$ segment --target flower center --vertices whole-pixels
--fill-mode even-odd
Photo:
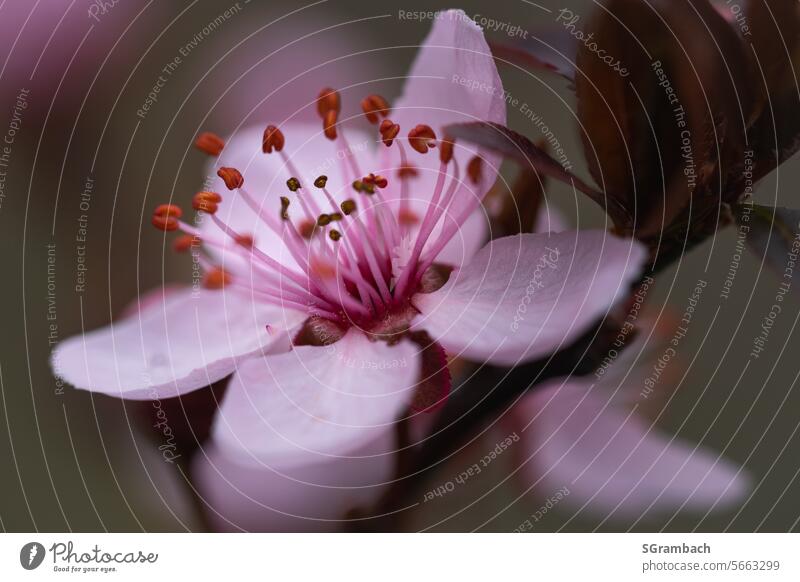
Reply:
[[[475,196],[457,196],[461,183],[459,163],[453,153],[454,141],[446,137],[439,142],[433,129],[421,124],[412,128],[402,140],[399,125],[389,119],[389,105],[381,96],[371,95],[361,102],[365,117],[377,127],[381,142],[397,154],[396,179],[373,173],[364,173],[339,121],[340,99],[338,91],[324,88],[316,104],[326,138],[337,143],[347,155],[338,157],[342,174],[349,182],[352,195],[337,199],[330,190],[327,176],[309,176],[297,168],[285,149],[286,139],[280,128],[270,125],[263,131],[262,150],[265,155],[279,155],[290,175],[286,182],[287,192],[276,199],[274,215],[249,193],[243,175],[234,167],[220,167],[217,173],[231,192],[240,197],[269,229],[280,237],[293,260],[291,265],[260,249],[252,234],[238,232],[216,214],[223,197],[217,192],[199,192],[193,198],[192,208],[209,216],[218,229],[217,235],[206,233],[181,220],[182,209],[170,204],[157,207],[151,223],[163,231],[181,230],[183,235],[174,242],[176,251],[185,251],[201,243],[234,253],[243,259],[225,270],[205,254],[199,258],[205,273],[204,283],[208,288],[239,287],[266,303],[303,311],[317,321],[326,321],[342,328],[355,325],[380,338],[406,330],[414,312],[410,299],[415,293],[429,291],[447,280],[434,260],[480,202]],[[413,208],[408,192],[419,171],[410,161],[406,144],[418,155],[429,155],[431,148],[439,148],[439,174],[423,208]],[[218,156],[224,148],[224,141],[214,134],[203,133],[194,144],[208,155]],[[468,166],[468,177],[476,184],[480,179],[480,159],[474,156]],[[387,188],[397,188],[389,198]]]

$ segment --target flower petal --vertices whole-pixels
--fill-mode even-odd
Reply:
[[[212,445],[196,456],[193,462],[192,475],[204,502],[208,507],[208,516],[216,531],[331,531],[342,529],[351,510],[373,507],[393,476],[394,458],[384,452],[395,448],[393,431],[390,426],[374,439],[353,452],[357,457],[324,457],[302,451],[296,452],[299,458],[293,467],[279,469],[268,466],[242,465],[218,447]]]
[[[352,329],[341,340],[327,347],[300,346],[287,353],[248,361],[240,366],[231,382],[212,433],[216,442],[228,454],[246,463],[261,462],[271,465],[290,466],[298,462],[306,462],[310,452],[322,459],[344,455],[388,429],[412,400],[420,372],[420,362],[417,346],[406,339],[393,347],[383,342],[372,342],[360,331]]]
[[[650,513],[678,510],[681,506],[691,510],[705,510],[714,505],[719,508],[728,507],[743,498],[749,489],[749,479],[738,468],[711,451],[667,436],[633,412],[613,405],[610,396],[584,382],[568,380],[564,385],[560,381],[543,387],[521,401],[514,413],[518,423],[526,425],[533,420],[524,434],[526,464],[522,469],[529,485],[540,479],[548,486],[568,487],[571,503],[598,514],[631,519]]]
[[[403,93],[392,108],[391,119],[401,126],[401,133],[404,137],[416,124],[426,124],[433,128],[439,138],[443,137],[443,127],[450,124],[478,121],[488,121],[505,124],[506,110],[503,87],[490,50],[485,40],[482,29],[461,10],[449,10],[440,14],[435,20],[431,31],[421,46],[404,87]],[[412,149],[409,160],[415,165],[425,167],[428,171],[422,172],[414,189],[426,191],[431,190],[439,168],[439,156],[436,150],[418,156]],[[484,159],[484,178],[474,190],[482,196],[493,185],[501,159],[497,156],[480,150],[480,154]],[[460,163],[463,177],[469,159],[478,153],[475,147],[465,143],[458,143],[454,152]],[[430,187],[420,187],[422,181],[430,183]]]
[[[511,365],[546,355],[567,346],[603,315],[637,277],[645,260],[645,250],[639,243],[614,237],[603,231],[573,231],[560,233],[525,234],[498,239],[485,246],[467,267],[452,274],[447,284],[434,293],[415,295],[413,302],[421,314],[414,321],[414,329],[426,329],[450,354],[505,365]]]
[[[505,124],[506,112],[502,84],[482,30],[460,10],[450,10],[440,14],[420,49],[408,77],[402,95],[393,106],[390,118],[401,127],[401,136],[404,140],[409,131],[419,124],[429,125],[441,140],[444,136],[444,125],[481,120]],[[462,184],[458,187],[444,220],[458,220],[461,209],[472,206],[475,210],[462,226],[463,232],[455,236],[439,256],[439,262],[459,266],[468,261],[486,240],[488,231],[486,218],[480,207],[480,202],[494,183],[502,160],[495,154],[467,143],[456,142],[454,156],[459,165]],[[441,165],[437,148],[422,155],[407,147],[409,163],[417,169],[417,175],[409,179],[411,207],[422,218],[434,191]],[[385,175],[394,176],[394,171],[401,163],[395,146],[391,148],[380,148]],[[475,155],[483,160],[481,178],[475,183],[466,176],[468,163]],[[390,180],[390,187],[385,196],[390,199],[399,197],[400,189],[396,186],[397,180]],[[436,240],[438,227],[429,241]],[[451,164],[447,170],[451,176],[454,170]]]
[[[130,399],[149,399],[173,397],[207,385],[230,374],[239,360],[267,351],[288,347],[287,334],[281,330],[292,329],[302,321],[303,315],[255,304],[234,292],[185,289],[181,291],[172,291],[159,302],[148,301],[134,314],[108,326],[61,342],[52,354],[52,365],[56,374],[78,388]]]

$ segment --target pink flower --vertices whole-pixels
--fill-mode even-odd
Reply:
[[[179,208],[163,204],[154,215],[155,226],[185,232],[179,246],[200,242],[207,255],[197,256],[210,289],[174,291],[113,326],[62,342],[52,357],[56,372],[77,387],[135,400],[177,396],[233,374],[214,427],[212,447],[198,460],[196,470],[222,487],[206,489],[212,502],[237,493],[249,509],[213,508],[227,527],[251,526],[259,507],[274,517],[335,519],[364,497],[355,487],[377,491],[391,468],[392,425],[410,409],[417,412],[434,408],[450,390],[445,355],[507,365],[538,358],[566,346],[600,318],[638,275],[646,255],[639,244],[598,231],[528,234],[499,239],[480,248],[488,233],[480,202],[496,179],[500,158],[486,151],[448,142],[441,129],[447,124],[478,120],[505,123],[502,85],[480,29],[458,10],[440,16],[418,56],[401,97],[389,112],[379,96],[368,97],[365,107],[381,131],[361,134],[339,117],[340,95],[326,89],[316,103],[325,126],[289,121],[277,128],[245,130],[228,140],[216,164],[219,176],[210,188],[229,193],[201,192],[194,198],[199,224],[183,223]],[[472,79],[495,90],[472,89],[459,79]],[[221,144],[208,135],[202,145],[213,153]],[[334,501],[322,502],[310,492],[327,490]]]
[[[522,463],[518,474],[527,491],[535,491],[546,497],[557,490],[568,491],[563,503],[574,511],[590,513],[608,519],[629,522],[684,510],[692,511],[723,510],[741,501],[750,490],[750,478],[743,470],[706,448],[666,434],[637,412],[655,392],[642,392],[652,374],[655,353],[668,347],[666,342],[655,342],[660,348],[646,347],[644,338],[635,341],[600,377],[558,379],[538,388],[515,405],[510,416],[510,428],[522,436],[518,456]],[[658,389],[666,390],[672,375],[668,369],[659,377]]]

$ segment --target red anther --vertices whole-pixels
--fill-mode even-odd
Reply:
[[[235,241],[237,244],[247,249],[252,249],[254,245],[254,239],[252,235],[246,234],[241,234],[236,236]]]
[[[170,204],[162,204],[155,208],[151,221],[154,227],[160,230],[167,231],[173,231],[178,229],[179,225],[178,220],[182,215],[182,210],[178,206]]]
[[[440,160],[443,164],[447,164],[452,160],[454,147],[454,140],[448,136],[446,134],[440,143]]]
[[[181,253],[186,252],[195,246],[199,245],[201,241],[199,237],[191,235],[182,235],[176,239],[173,243],[173,249],[177,252]]]
[[[305,219],[298,225],[298,230],[300,234],[304,239],[309,240],[312,238],[317,231],[316,227],[317,223],[314,222],[307,219]]]
[[[317,103],[317,109],[320,116],[324,118],[329,111],[333,111],[338,115],[341,109],[341,102],[339,94],[335,89],[329,87],[324,89],[319,93]]]
[[[482,161],[479,157],[475,156],[469,162],[467,166],[467,174],[474,185],[480,182],[482,175]]]
[[[337,134],[336,125],[338,118],[338,112],[332,109],[326,112],[323,117],[323,122],[324,134],[328,139],[333,140],[337,139]]]
[[[268,125],[264,132],[262,142],[262,149],[263,153],[272,153],[273,150],[279,152],[283,149],[285,142],[284,136],[280,129],[272,125]]]
[[[212,215],[218,211],[218,204],[222,201],[222,197],[218,193],[206,191],[200,191],[193,198],[192,205],[195,210],[202,211]]]
[[[324,279],[333,279],[336,275],[336,266],[325,260],[314,255],[310,260],[309,263],[310,268],[315,274]]]
[[[379,132],[381,135],[383,143],[388,147],[392,145],[394,139],[396,138],[400,131],[400,126],[388,119],[384,119],[379,127]]]
[[[373,172],[361,179],[364,184],[375,186],[379,188],[385,188],[388,184],[388,180],[384,177],[380,175],[375,175]]]
[[[382,96],[374,94],[362,99],[361,106],[368,121],[373,124],[377,124],[380,120],[380,117],[387,117],[389,113],[389,104]]]
[[[408,135],[409,143],[411,147],[423,155],[428,152],[429,148],[434,148],[436,144],[436,136],[434,131],[429,125],[419,124],[410,131]]]
[[[231,190],[239,188],[243,185],[244,181],[243,177],[237,169],[230,167],[222,167],[218,169],[217,174],[225,183],[226,187]]]
[[[212,156],[219,156],[225,146],[225,142],[217,135],[211,132],[204,132],[197,137],[194,144],[196,148],[205,153]]]
[[[406,209],[401,209],[398,214],[398,223],[403,226],[412,226],[418,224],[420,220],[419,216],[414,212],[410,210]]]
[[[232,281],[230,274],[221,267],[216,267],[206,273],[203,280],[203,287],[207,289],[217,290],[223,288]]]
[[[414,166],[410,165],[406,165],[400,167],[397,171],[397,175],[402,179],[416,177],[418,174],[418,170]]]

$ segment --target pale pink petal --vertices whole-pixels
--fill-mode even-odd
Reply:
[[[567,381],[562,385],[561,381],[543,387],[521,401],[513,413],[520,431],[533,420],[524,432],[522,454],[527,462],[522,469],[527,486],[541,480],[544,492],[552,488],[568,487],[570,505],[578,508],[586,504],[586,510],[601,515],[629,519],[652,513],[678,510],[682,507],[688,510],[705,510],[716,504],[717,508],[729,507],[743,498],[749,489],[749,479],[738,468],[709,450],[666,435],[646,421],[633,410],[615,406],[612,397],[596,386],[592,388],[588,381]]]
[[[292,467],[272,467],[268,465],[242,465],[215,446],[200,451],[193,461],[192,472],[209,519],[216,531],[333,531],[345,528],[350,510],[372,508],[393,476],[395,457],[384,453],[394,449],[394,432],[390,426],[371,440],[364,443],[351,453],[357,457],[326,457],[297,450],[298,459]]]
[[[314,180],[322,174],[328,177],[327,187],[338,202],[356,196],[351,186],[353,178],[341,169],[347,154],[341,143],[327,140],[322,133],[322,124],[305,121],[288,123],[280,128],[287,140],[283,150],[297,172],[292,171],[279,152],[264,154],[261,150],[264,127],[248,127],[228,138],[223,153],[209,166],[207,188],[224,196],[216,215],[238,233],[252,235],[258,247],[273,258],[289,266],[294,264],[280,236],[264,222],[259,213],[280,224],[280,196],[288,196],[292,202],[288,212],[296,226],[306,218],[297,195],[303,195],[305,199],[313,198],[322,212],[329,212],[333,210],[320,190],[314,186]],[[218,167],[235,167],[244,177],[244,189],[255,200],[258,211],[254,211],[238,193],[228,190],[224,183],[216,174]],[[376,139],[357,131],[348,131],[349,145],[361,164],[368,164],[373,159]],[[224,236],[219,228],[205,216],[200,225],[201,230],[209,236],[222,240],[228,249],[236,249],[235,241]],[[210,248],[211,253],[235,268],[239,263],[233,253]],[[303,187],[297,194],[289,192],[286,181],[295,176]]]
[[[230,374],[241,359],[278,349],[288,349],[287,329],[292,329],[301,323],[304,316],[297,313],[252,303],[240,294],[227,291],[186,290],[172,291],[160,302],[148,301],[138,312],[113,323],[109,326],[67,339],[57,346],[52,356],[52,365],[56,374],[78,388],[130,399],[168,398],[205,386]]]
[[[503,86],[482,30],[460,10],[449,10],[440,14],[420,49],[405,84],[402,95],[393,106],[390,118],[400,125],[403,138],[416,124],[426,124],[432,127],[439,138],[443,136],[442,128],[448,124],[481,121],[488,121],[505,124],[506,112]],[[439,155],[437,149],[422,155],[410,150],[410,162],[426,170],[415,181],[415,190],[423,192],[431,190],[439,168]],[[493,185],[501,159],[497,156],[480,150],[480,155],[485,159],[483,180],[474,187],[467,182],[477,195],[482,196]],[[467,163],[478,151],[475,147],[465,143],[458,143],[455,154],[461,166],[463,179]]]
[[[505,123],[506,117],[502,84],[481,29],[460,10],[448,10],[438,17],[418,53],[407,80],[402,95],[393,106],[390,118],[401,126],[400,138],[404,140],[412,128],[419,124],[426,124],[433,128],[439,138],[444,137],[443,128],[447,124],[480,121]],[[456,235],[439,256],[439,262],[460,266],[474,254],[488,238],[487,221],[479,203],[495,181],[501,161],[500,157],[470,144],[458,142],[455,148],[455,159],[459,165],[461,186],[456,191],[453,204],[448,208],[445,219],[462,221],[463,232]],[[432,149],[426,154],[419,154],[405,143],[408,154],[408,162],[418,170],[418,176],[409,179],[411,206],[421,219],[434,192],[441,166],[438,149]],[[381,148],[384,171],[387,176],[395,177],[394,170],[401,162],[396,145],[389,149]],[[483,170],[479,182],[473,183],[467,176],[467,164],[476,155],[483,159]],[[391,180],[385,196],[390,199],[399,197],[400,191],[396,180]],[[472,206],[475,212],[466,222],[459,218],[461,209]],[[455,171],[452,163],[448,168],[447,186]],[[481,86],[483,90],[465,86],[466,81]],[[430,240],[436,240],[437,228]]]
[[[233,377],[213,430],[215,441],[228,454],[244,463],[262,462],[271,465],[289,466],[298,462],[307,462],[308,453],[316,453],[319,457],[332,458],[343,455],[391,427],[411,401],[421,368],[417,345],[407,340],[391,346],[384,342],[372,342],[360,331],[351,329],[340,341],[324,347],[300,346],[287,353],[244,362]]]
[[[545,355],[567,346],[601,318],[639,275],[645,259],[645,250],[639,243],[618,238],[603,231],[573,231],[561,233],[526,234],[498,239],[485,246],[466,267],[452,274],[447,284],[432,294],[417,294],[412,301],[421,314],[414,321],[414,329],[425,329],[455,357],[465,357],[508,366]]]

